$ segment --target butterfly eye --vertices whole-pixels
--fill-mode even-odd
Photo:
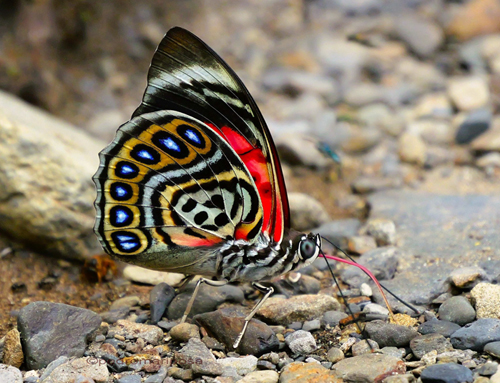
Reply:
[[[304,259],[308,259],[317,255],[319,250],[317,245],[315,241],[311,239],[305,239],[300,242],[299,249],[299,255]]]

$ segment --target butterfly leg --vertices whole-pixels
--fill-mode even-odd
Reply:
[[[195,288],[186,308],[180,323],[184,323],[186,320],[192,307],[197,294],[202,283],[206,283],[211,286],[219,287],[224,285],[228,283],[228,281],[226,280],[220,280],[216,281],[203,278],[200,278],[197,282]]]
[[[267,299],[274,291],[273,287],[267,287],[260,284],[256,282],[253,282],[252,285],[254,288],[264,293],[264,295],[247,316],[242,330],[233,344],[233,348],[236,349],[241,341],[246,331],[249,322]]]

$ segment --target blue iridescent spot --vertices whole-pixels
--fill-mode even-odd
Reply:
[[[139,151],[138,151],[137,155],[142,158],[150,161],[154,160],[154,158],[151,153],[147,150],[141,150]]]
[[[118,197],[124,197],[129,193],[124,188],[120,186],[116,186],[115,189],[115,191]]]
[[[186,138],[199,144],[201,144],[201,141],[199,136],[193,130],[189,129],[185,131],[185,134]]]
[[[132,158],[141,163],[150,165],[159,163],[161,156],[157,151],[150,147],[144,144],[138,144],[131,150],[130,154]]]
[[[110,186],[110,193],[112,198],[118,201],[125,201],[130,199],[133,195],[132,187],[128,184],[123,182],[113,182]]]
[[[179,146],[176,142],[174,142],[172,138],[169,138],[165,139],[160,139],[159,141],[168,149],[173,150],[177,152],[180,152],[181,150]]]
[[[136,165],[129,162],[123,161],[119,161],[121,162],[118,162],[115,168],[115,173],[118,177],[127,179],[131,179],[136,177],[139,173],[139,169]]]
[[[139,249],[141,245],[140,239],[137,234],[125,231],[119,231],[111,234],[111,237],[115,245],[119,251],[127,253],[131,253]]]
[[[115,206],[110,209],[110,222],[112,226],[118,227],[122,227],[127,226],[131,224],[133,220],[133,214],[131,210],[127,207],[123,206]]]

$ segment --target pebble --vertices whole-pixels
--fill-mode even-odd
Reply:
[[[365,194],[377,191],[400,188],[403,184],[399,178],[389,178],[374,176],[359,176],[351,183],[351,187],[354,193]]]
[[[485,345],[491,342],[500,341],[500,319],[486,318],[484,319],[479,319],[453,333],[450,339],[454,348],[463,350],[468,349],[476,351],[482,351]]]
[[[342,311],[333,310],[329,310],[324,313],[321,319],[321,323],[323,327],[327,327],[325,326],[328,325],[331,327],[335,327],[335,326],[339,325],[340,321],[343,319],[348,317],[348,315]]]
[[[112,311],[110,311],[102,312],[100,315],[101,319],[105,322],[110,324],[114,324],[115,323],[119,320],[124,319],[128,317],[130,311],[130,307],[124,306]]]
[[[132,375],[126,375],[119,378],[116,383],[141,383],[142,381],[141,376],[137,375],[138,374],[134,374]]]
[[[490,95],[487,82],[483,78],[475,76],[468,77],[457,77],[449,79],[448,88],[448,94],[452,101],[459,110],[468,111],[484,107],[490,101]]]
[[[496,152],[491,152],[479,157],[478,157],[476,161],[476,165],[480,168],[487,169],[492,167],[495,168],[499,168],[500,166],[500,153]]]
[[[418,332],[424,335],[428,334],[437,333],[442,335],[446,337],[450,337],[454,332],[462,327],[457,324],[449,321],[434,319],[433,320],[427,321],[421,324],[418,329]]]
[[[489,376],[494,375],[498,370],[499,363],[492,361],[488,361],[480,367],[475,370],[475,372],[482,376]],[[486,345],[485,350],[487,353],[488,351],[486,351],[486,350],[487,346]],[[499,355],[495,356],[498,357],[498,356]]]
[[[436,23],[429,18],[420,17],[415,14],[408,14],[406,15],[401,15],[396,18],[395,27],[397,36],[406,43],[410,50],[414,52],[418,57],[426,58],[434,54],[439,47],[444,43],[444,33],[437,23]]]
[[[402,374],[406,372],[406,367],[404,362],[400,359],[388,355],[380,354],[363,354],[365,355],[355,356],[351,358],[344,359],[333,365],[332,369],[346,382],[352,381],[375,382],[382,381],[386,376],[397,374]]]
[[[372,236],[354,236],[348,238],[348,242],[347,247],[350,252],[356,254],[362,254],[368,251],[373,250],[377,248],[377,244],[375,240]]]
[[[332,363],[336,363],[341,360],[345,358],[343,351],[336,347],[333,347],[329,349],[326,356],[327,360]]]
[[[371,340],[363,340],[361,341],[356,343],[351,347],[351,351],[353,356],[357,356],[365,354],[372,353],[375,351],[380,349],[378,344],[375,341]]]
[[[393,347],[403,347],[408,345],[412,339],[419,335],[414,328],[384,322],[379,320],[366,323],[365,329],[371,339],[377,342],[380,347],[392,346]]]
[[[475,302],[476,312],[477,318],[500,318],[500,285],[493,284],[489,283],[480,283],[471,290],[471,297]]]
[[[11,329],[13,330],[8,331],[5,337],[3,352],[3,363],[17,368],[21,367],[24,361],[24,353],[23,353],[19,331],[15,328]]]
[[[395,375],[389,376],[382,381],[385,383],[413,383],[415,382],[415,378],[413,374],[404,374],[402,375]]]
[[[246,314],[230,308],[226,308],[211,312],[197,315],[194,320],[220,342],[224,344],[228,350],[232,350],[234,342],[243,327]],[[241,354],[249,354],[258,356],[273,351],[277,351],[279,347],[279,342],[276,335],[269,325],[255,318],[253,318],[249,323],[245,334],[241,341],[237,351]]]
[[[440,334],[428,334],[426,335],[418,336],[414,338],[410,341],[410,347],[414,355],[417,359],[421,359],[424,355],[432,351],[437,351],[437,353],[441,353],[453,350],[453,347],[449,340]]]
[[[271,323],[286,325],[293,322],[309,320],[320,317],[327,311],[332,310],[340,310],[340,303],[334,298],[330,296],[320,294],[314,295],[304,295],[294,296],[288,299],[278,298],[268,298],[260,309],[257,314]]]
[[[318,142],[310,137],[304,135],[293,133],[285,133],[278,136],[275,143],[280,155],[280,160],[294,166],[300,165],[315,169],[327,169],[331,164],[331,160],[322,153],[318,147]],[[312,199],[311,201],[304,198],[303,199],[310,204],[313,209],[321,205],[318,201],[307,195],[306,196]],[[300,206],[297,205],[301,202],[301,197],[297,197],[294,207],[300,211]],[[328,216],[323,209],[321,213],[321,217]],[[289,193],[289,197],[294,194],[303,195],[303,193]]]
[[[463,117],[463,121],[459,124],[457,132],[455,138],[456,144],[467,144],[471,142],[475,139],[480,136],[488,130],[492,122],[492,115],[490,110],[486,108],[481,108],[470,112]]]
[[[252,355],[246,355],[248,356],[236,357],[230,357],[218,359],[218,363],[223,367],[233,367],[240,376],[244,376],[256,370],[257,366],[258,358]]]
[[[474,379],[471,371],[467,368],[463,366],[458,364],[448,363],[440,364],[433,365],[428,367],[423,370],[420,377],[423,383],[472,383]]]
[[[307,194],[301,193],[288,193],[288,198],[290,207],[291,221],[291,225],[295,230],[303,231],[317,227],[330,221],[330,218],[324,206],[319,201]]]
[[[290,349],[294,354],[300,354],[304,355],[309,354],[316,350],[317,346],[314,338],[310,332],[302,330],[299,330],[292,333],[285,338],[286,343]]]
[[[388,246],[396,244],[396,227],[393,221],[388,219],[377,218],[375,219],[369,219],[366,224],[365,229],[368,235],[372,236],[376,241],[378,246]]]
[[[109,331],[114,331],[116,335],[126,337],[124,338],[130,337],[133,339],[141,338],[148,343],[153,345],[157,345],[163,338],[163,331],[158,327],[153,325],[149,325],[138,323],[133,322],[126,320],[119,320]]]
[[[147,269],[138,266],[132,265],[127,265],[123,271],[123,277],[134,282],[150,285],[156,285],[162,282],[174,287],[178,285],[185,278],[184,274],[165,272]]]
[[[454,285],[460,288],[465,288],[472,287],[471,285],[478,281],[478,280],[482,279],[486,277],[486,273],[484,269],[478,266],[472,266],[470,267],[463,267],[453,270],[450,274],[450,278]]]
[[[500,151],[500,121],[497,117],[493,122],[493,126],[487,131],[483,133],[471,142],[470,146],[473,150],[480,151]]]
[[[473,321],[476,317],[476,313],[474,309],[468,300],[468,299],[463,296],[455,296],[448,299],[440,306],[438,311],[440,319],[452,322],[462,326]]]
[[[169,334],[173,340],[180,342],[186,342],[192,338],[200,338],[200,334],[198,326],[190,324],[185,322],[186,323],[181,323],[175,326],[170,330]]]
[[[211,375],[222,375],[222,366],[217,361],[214,356],[202,341],[197,338],[191,338],[183,348],[175,352],[175,361],[182,369],[193,369],[194,374],[194,366],[201,366],[206,373],[210,372]]]
[[[389,310],[385,307],[378,304],[373,303],[369,303],[363,307],[363,313],[368,314],[373,314],[383,316],[389,316]]]
[[[426,118],[426,119],[414,121],[408,124],[407,131],[412,134],[419,136],[428,144],[441,145],[448,145],[454,142],[454,130],[449,122],[445,121]],[[429,162],[427,158],[425,162]]]
[[[33,302],[21,309],[18,318],[18,325],[25,354],[25,361],[28,369],[41,369],[60,356],[77,357],[83,356],[89,336],[101,325],[101,319],[99,315],[89,310],[58,303],[44,302]]]
[[[237,381],[240,383],[277,383],[279,379],[279,375],[276,371],[266,370],[261,371],[254,371],[249,373],[241,379]]]
[[[321,327],[321,321],[318,319],[314,319],[316,320],[305,321],[302,327],[302,330],[310,332],[312,331],[319,330]]]
[[[453,108],[447,94],[440,92],[433,92],[422,96],[416,103],[412,111],[413,116],[416,120],[412,122],[426,122],[430,120],[432,124],[440,122],[443,119],[450,118],[453,114]],[[424,131],[420,132],[425,135]],[[411,128],[409,128],[410,132]]]
[[[381,352],[386,355],[392,356],[400,359],[404,358],[406,356],[406,352],[404,348],[389,347],[385,347],[381,349]]]
[[[56,367],[43,381],[45,383],[75,383],[75,375],[80,375],[91,379],[97,383],[103,383],[107,382],[109,375],[108,369],[105,361],[101,359],[97,358],[84,357],[68,361]]]
[[[22,373],[21,372],[18,368],[11,366],[3,364],[0,364],[0,383],[22,383],[23,381]]]
[[[112,311],[117,310],[123,307],[129,308],[135,306],[140,305],[140,301],[139,297],[135,296],[129,296],[118,299],[112,303],[108,311]]]
[[[310,363],[298,362],[294,362],[286,365],[283,369],[280,375],[279,383],[290,383],[313,382],[343,383],[343,380],[337,377],[334,371],[328,369],[316,362]]]
[[[168,306],[175,297],[175,291],[173,287],[164,282],[162,282],[153,287],[150,293],[150,304],[151,318],[150,320],[151,324],[156,324],[160,321],[166,310]]]
[[[500,358],[500,341],[496,341],[488,343],[484,346],[484,351],[496,357],[496,358]]]
[[[398,151],[399,157],[401,161],[422,166],[425,164],[427,155],[427,148],[425,143],[421,137],[417,135],[407,132],[405,132],[400,136],[398,144]]]

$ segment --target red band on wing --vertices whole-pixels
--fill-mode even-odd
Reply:
[[[246,138],[234,130],[225,126],[219,129],[212,124],[207,123],[210,127],[229,143],[239,156],[249,171],[254,180],[256,186],[260,197],[263,209],[263,229],[268,231],[270,226],[271,213],[273,206],[273,197],[271,181],[267,166],[267,161],[261,150],[251,145]],[[280,221],[275,227],[280,230],[272,233],[275,240],[281,237],[281,205],[275,210],[279,213],[277,221]],[[248,230],[242,229],[237,229],[235,236],[236,239],[247,239]],[[280,205],[278,200],[275,205]]]

